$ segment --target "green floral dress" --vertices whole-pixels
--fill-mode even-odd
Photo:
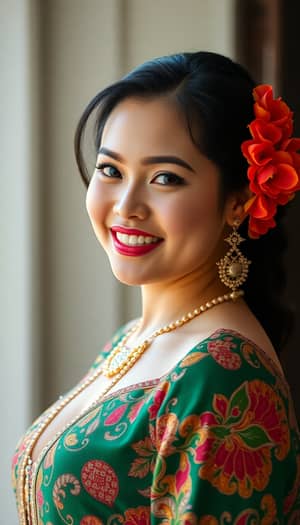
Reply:
[[[300,525],[300,439],[292,401],[288,386],[280,371],[262,350],[240,334],[226,329],[220,329],[190,350],[182,360],[165,376],[128,387],[107,395],[105,399],[64,432],[45,452],[39,465],[35,481],[36,521],[39,525],[155,525],[159,524],[212,525]],[[24,445],[35,427],[34,423],[19,445],[13,460],[13,479],[15,484]],[[92,368],[96,368],[122,335],[121,330],[98,358]]]

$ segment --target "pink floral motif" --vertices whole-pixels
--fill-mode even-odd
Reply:
[[[92,460],[85,463],[81,471],[81,481],[86,491],[95,499],[110,507],[112,507],[119,491],[119,484],[117,475],[111,466],[107,463],[101,460]]]
[[[207,347],[209,353],[215,360],[219,365],[226,369],[231,370],[238,370],[241,366],[241,359],[240,355],[232,352],[231,350],[237,346],[233,343],[231,336],[223,340],[209,341]]]
[[[183,455],[181,460],[181,464],[175,475],[175,492],[177,496],[180,495],[181,491],[186,487],[184,486],[188,484],[190,489],[190,483],[187,483],[189,479],[190,469],[190,464],[187,460],[185,456]]]
[[[151,420],[155,419],[162,403],[169,389],[169,383],[165,382],[159,390],[158,388],[155,394],[153,403],[150,407],[149,409],[150,419]]]
[[[19,456],[21,455],[21,450],[18,450],[13,456],[11,465],[13,469],[16,465],[17,465],[19,460]]]
[[[253,490],[262,490],[267,486],[272,470],[271,450],[279,460],[283,460],[289,451],[290,443],[290,437],[286,413],[283,403],[274,390],[267,384],[258,380],[246,382],[234,392],[229,400],[224,395],[216,394],[213,401],[214,413],[210,412],[203,413],[200,418],[201,427],[207,427],[206,435],[202,435],[198,446],[195,451],[195,461],[202,464],[199,471],[200,477],[209,481],[221,492],[228,495],[237,492],[243,497],[247,498],[252,495]]]
[[[152,503],[152,508],[154,516],[161,519],[160,523],[168,523],[176,525],[182,524],[187,525],[197,525],[197,520],[195,515],[191,510],[190,500],[192,484],[190,475],[191,467],[189,460],[186,454],[181,454],[178,468],[174,475],[166,473],[163,466],[160,473],[160,479],[155,482],[152,486],[152,491],[151,495]]]
[[[44,502],[44,496],[42,490],[43,477],[43,473],[42,469],[40,469],[37,477],[36,484],[36,502],[42,514],[42,509]]]
[[[21,457],[23,452],[26,448],[29,440],[31,436],[31,432],[27,432],[29,433],[25,436],[23,441],[18,443],[16,451],[12,459],[12,467],[14,467],[18,464],[19,460]]]
[[[119,422],[126,410],[128,405],[126,404],[125,404],[118,407],[110,413],[110,415],[105,419],[104,424],[106,426],[113,425]]]
[[[138,415],[140,410],[144,403],[144,400],[143,400],[134,404],[131,409],[128,416],[129,421],[132,423],[134,422]]]
[[[38,506],[40,507],[42,506],[44,502],[44,498],[43,494],[41,490],[38,490],[36,495],[37,501]]]

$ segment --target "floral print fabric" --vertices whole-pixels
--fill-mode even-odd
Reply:
[[[46,452],[39,466],[35,489],[37,521],[38,525],[146,525],[150,524],[219,525],[295,525],[300,523],[300,446],[299,433],[288,385],[274,364],[263,351],[239,334],[222,328],[189,351],[173,370],[162,378],[132,386],[109,395],[97,406],[64,433]],[[18,464],[24,447],[20,444],[13,461],[13,480],[17,477]],[[108,346],[94,365],[95,369],[112,346]],[[115,345],[123,333],[119,333],[111,345]],[[24,439],[29,439],[31,428]]]

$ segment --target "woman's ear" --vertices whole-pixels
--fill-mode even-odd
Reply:
[[[240,224],[243,222],[247,215],[244,208],[245,203],[251,198],[252,194],[248,186],[242,190],[231,195],[227,200],[225,207],[225,219],[227,223],[231,226],[238,220]]]

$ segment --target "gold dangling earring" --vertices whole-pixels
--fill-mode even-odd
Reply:
[[[233,295],[239,296],[241,291],[237,290],[247,279],[249,266],[251,263],[241,252],[237,246],[244,240],[237,231],[238,226],[240,225],[240,221],[238,219],[234,221],[233,230],[225,240],[231,247],[222,259],[216,263],[218,267],[220,280],[228,287],[232,290]]]

